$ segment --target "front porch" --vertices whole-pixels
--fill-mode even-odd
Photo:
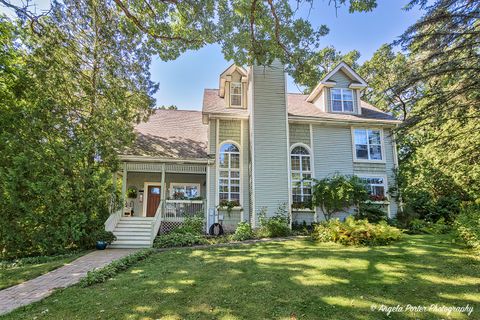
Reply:
[[[110,246],[115,247],[150,247],[158,233],[167,232],[182,223],[186,217],[198,215],[206,217],[207,169],[207,163],[161,162],[144,162],[124,161],[122,172],[117,173],[117,179],[121,177],[121,208],[111,215],[105,224],[105,229],[114,233],[118,239]]]

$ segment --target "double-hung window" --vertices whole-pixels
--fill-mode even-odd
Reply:
[[[242,105],[242,84],[239,82],[231,82],[230,87],[230,105],[234,107],[241,107]]]
[[[240,196],[240,153],[238,147],[231,143],[225,143],[220,147],[219,158],[219,198],[220,202],[225,201],[233,201],[239,204]]]
[[[351,89],[337,88],[332,88],[331,91],[332,111],[337,112],[353,112],[353,92]]]
[[[291,163],[292,185],[292,199],[294,204],[299,203],[307,203],[311,201],[312,193],[312,180],[311,161],[311,157],[309,152],[307,148],[301,146],[297,146],[291,150]]]
[[[200,184],[192,183],[171,183],[170,186],[170,195],[172,199],[179,200],[188,200],[198,198],[200,197]]]
[[[382,152],[382,136],[380,129],[374,129],[357,128],[353,130],[354,138],[354,155],[356,160],[367,160],[380,161],[384,160]]]
[[[359,178],[366,184],[367,190],[371,198],[377,200],[381,200],[385,198],[386,192],[386,188],[385,179],[382,177],[363,176]]]

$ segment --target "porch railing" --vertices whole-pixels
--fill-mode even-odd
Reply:
[[[114,213],[111,214],[106,221],[104,225],[105,225],[105,230],[108,231],[113,231],[115,228],[118,222],[119,222],[123,212],[121,208]]]
[[[191,217],[197,215],[204,215],[205,206],[203,200],[166,200],[162,218],[163,221],[176,221],[181,222],[187,217]]]

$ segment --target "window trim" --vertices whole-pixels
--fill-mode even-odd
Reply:
[[[172,198],[173,196],[173,187],[176,186],[195,186],[198,188],[199,196],[200,198],[201,196],[201,187],[200,183],[182,182],[170,182],[169,187],[169,197]]]
[[[330,111],[333,113],[340,113],[355,114],[357,113],[355,109],[355,100],[354,89],[346,88],[333,87],[329,89],[330,93]],[[352,105],[352,111],[345,111],[344,104],[343,93],[344,89],[352,92],[352,101],[351,99]],[[333,100],[334,102],[333,95],[333,91],[336,90],[340,90],[342,110],[338,111],[333,109]],[[347,101],[351,101],[349,100],[344,100]]]
[[[220,172],[223,171],[230,172],[231,168],[229,162],[229,169],[220,168],[219,162],[221,151],[222,146],[227,144],[231,144],[237,147],[239,156],[239,169],[233,169],[234,171],[238,171],[239,175],[238,182],[239,180],[239,207],[242,207],[242,151],[241,147],[237,142],[230,140],[225,140],[217,145],[216,164],[216,188],[215,192],[216,192],[217,205],[219,205],[222,200],[220,200]],[[228,192],[228,201],[232,201],[231,198],[231,191]],[[228,185],[230,190],[230,174],[228,180]],[[224,179],[226,178],[221,178]]]
[[[381,178],[383,179],[384,195],[387,199],[388,197],[388,185],[387,176],[386,174],[372,173],[360,173],[356,174],[356,176],[361,179],[372,178]]]
[[[353,162],[364,163],[386,163],[385,148],[384,132],[383,128],[375,127],[353,127],[352,125],[351,129],[351,133],[352,151]],[[381,149],[381,154],[382,158],[381,160],[373,159],[358,159],[356,153],[355,134],[355,130],[359,130],[357,129],[370,130],[376,130],[380,131]]]
[[[312,188],[313,186],[314,173],[313,166],[313,156],[312,149],[307,145],[303,143],[295,143],[290,147],[289,154],[290,179],[291,183],[290,189],[290,193],[292,204],[294,203],[293,198],[294,197],[293,192],[294,185],[293,174],[296,173],[301,173],[301,174],[305,173],[310,174],[311,178],[310,183],[311,181],[311,192],[313,192]],[[295,170],[293,169],[291,163],[292,159],[292,151],[297,147],[301,147],[307,150],[309,154],[308,156],[310,159],[310,170],[306,171],[300,170]],[[302,202],[304,202],[303,197],[304,197],[303,190],[303,185],[302,183],[301,192]],[[312,194],[309,195],[312,197]],[[307,211],[311,211],[310,209]],[[294,210],[297,211],[299,210]]]
[[[382,178],[384,182],[384,195],[386,199],[387,200],[381,201],[371,201],[370,203],[386,205],[387,207],[387,217],[391,219],[391,201],[390,196],[388,192],[389,185],[388,182],[388,178],[387,174],[362,172],[363,173],[356,173],[355,175],[359,178]]]
[[[229,104],[231,108],[243,108],[243,87],[242,82],[237,82],[231,81],[229,87]],[[236,96],[240,96],[240,104],[238,105],[233,105],[232,102],[233,93],[232,95],[233,88],[232,90],[232,84],[238,84],[240,88],[240,94],[233,94]]]

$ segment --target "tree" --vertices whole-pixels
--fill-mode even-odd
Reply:
[[[316,206],[320,207],[326,220],[330,220],[334,213],[345,211],[355,205],[358,209],[360,204],[368,199],[368,193],[365,186],[358,177],[354,176],[349,177],[338,174],[319,180],[314,181],[312,193],[313,196],[312,203]]]
[[[144,36],[129,28],[118,13],[102,1],[83,1],[65,0],[62,4],[54,2],[50,14],[39,18],[38,23],[41,27],[41,36],[37,35],[36,29],[26,28],[19,30],[21,36],[10,40],[10,46],[21,58],[19,65],[27,80],[12,91],[14,104],[4,106],[6,112],[1,116],[0,147],[2,154],[0,180],[2,214],[0,248],[1,254],[10,257],[37,254],[46,254],[89,245],[96,230],[101,229],[108,215],[112,191],[111,176],[117,169],[117,152],[133,141],[133,125],[148,116],[154,105],[152,95],[158,87],[150,81],[149,66],[151,53],[144,44]],[[15,43],[21,43],[17,49]]]
[[[158,109],[167,110],[178,110],[178,107],[175,105],[165,106],[167,105],[163,105],[159,107],[158,108]]]

